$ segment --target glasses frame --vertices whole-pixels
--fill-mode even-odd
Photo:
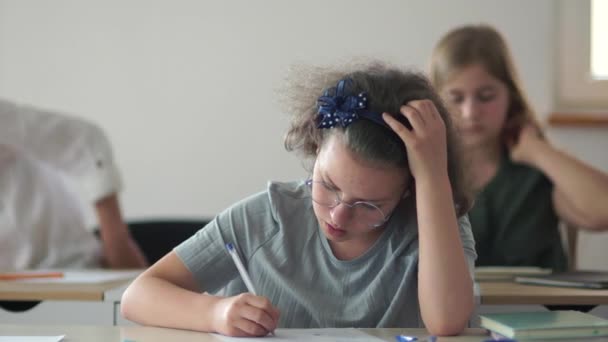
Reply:
[[[315,181],[311,178],[305,181],[305,184],[310,188],[311,192],[311,200],[319,205],[333,209],[341,204],[343,204],[350,208],[353,208],[357,205],[364,204],[375,208],[382,214],[383,218],[379,223],[373,224],[368,224],[372,228],[377,228],[385,224],[390,218],[395,209],[391,210],[390,214],[385,214],[383,210],[376,205],[370,202],[364,201],[357,201],[353,203],[344,202],[341,196],[337,191],[332,189],[328,184],[323,181]],[[312,189],[313,183],[317,183],[321,184],[326,188],[331,191],[335,193],[336,197],[336,201],[331,205],[323,204],[316,201],[312,198]]]

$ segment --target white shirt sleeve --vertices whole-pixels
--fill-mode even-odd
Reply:
[[[66,174],[81,184],[85,195],[92,203],[106,196],[121,190],[122,186],[120,175],[114,161],[110,143],[103,131],[98,126],[81,119],[31,107],[19,105],[0,99],[0,144],[7,145],[20,152],[25,153]]]

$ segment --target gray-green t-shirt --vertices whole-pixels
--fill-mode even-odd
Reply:
[[[194,236],[174,250],[197,280],[202,290],[213,293],[225,287],[226,295],[234,295],[246,291],[233,262],[225,247],[228,242],[234,243],[259,295],[267,297],[281,312],[279,326],[285,328],[352,327],[415,327],[423,325],[419,311],[417,280],[419,251],[416,212],[413,199],[403,202],[393,214],[381,236],[365,254],[353,260],[343,262],[334,256],[313,212],[309,188],[302,182],[283,183],[271,182],[266,191],[245,199],[220,214]],[[471,276],[476,255],[473,237],[467,216],[459,218],[460,235]]]

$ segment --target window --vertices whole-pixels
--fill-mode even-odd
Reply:
[[[608,80],[608,22],[605,17],[608,13],[608,0],[592,0],[591,5],[591,75],[594,80]],[[600,17],[600,13],[604,15],[604,21]]]
[[[558,5],[556,44],[557,60],[556,93],[556,110],[570,112],[597,112],[608,113],[608,43],[608,27],[605,19],[608,7],[608,0],[561,0]],[[605,16],[603,22],[601,15]],[[608,114],[606,118],[608,123]]]

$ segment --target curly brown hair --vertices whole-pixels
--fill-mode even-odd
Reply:
[[[293,69],[289,76],[284,98],[292,117],[290,127],[286,134],[284,144],[287,151],[294,151],[306,159],[315,159],[319,150],[331,135],[340,134],[347,147],[358,157],[370,163],[391,165],[409,171],[407,152],[404,142],[389,128],[369,120],[359,119],[345,128],[317,129],[317,99],[327,89],[333,87],[342,79],[350,79],[350,93],[357,94],[364,91],[369,99],[367,109],[372,112],[381,113],[386,112],[401,120],[400,107],[412,100],[428,99],[433,102],[445,123],[447,135],[448,173],[452,187],[455,207],[459,215],[465,214],[472,205],[472,194],[463,173],[459,144],[452,128],[450,116],[443,103],[425,76],[418,72],[406,71],[378,62],[372,62],[361,65],[357,63],[335,67],[320,67],[300,66]]]

